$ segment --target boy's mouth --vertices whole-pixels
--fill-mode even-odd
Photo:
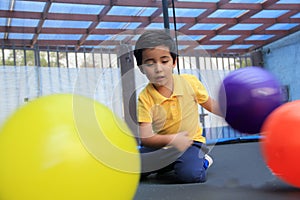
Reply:
[[[162,81],[165,77],[163,76],[159,76],[154,79],[158,82]]]

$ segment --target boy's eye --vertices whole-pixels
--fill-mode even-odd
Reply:
[[[143,65],[143,66],[148,67],[150,67],[154,65],[154,63],[146,63],[144,64]]]
[[[150,60],[145,62],[143,65],[143,66],[147,67],[151,67],[156,65],[157,64],[161,63],[162,64],[168,64],[170,61],[170,59],[164,59],[166,60],[162,60],[156,63],[157,62],[150,61]]]

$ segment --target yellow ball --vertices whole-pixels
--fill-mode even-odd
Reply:
[[[39,98],[30,102],[18,110],[9,118],[0,131],[0,200],[7,200],[99,200],[103,199],[118,200],[133,199],[139,181],[140,161],[136,141],[126,124],[116,116],[105,106],[91,99],[77,95],[65,94],[57,94]]]

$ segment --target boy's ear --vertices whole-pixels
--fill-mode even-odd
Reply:
[[[176,57],[173,63],[174,63],[173,66],[174,69],[177,65],[177,59],[178,61],[177,57]]]

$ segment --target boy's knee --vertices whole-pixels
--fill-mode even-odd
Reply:
[[[205,169],[201,169],[202,168],[198,169],[190,170],[179,169],[175,169],[175,171],[177,175],[180,180],[181,181],[187,183],[202,183],[206,181],[206,173]]]

